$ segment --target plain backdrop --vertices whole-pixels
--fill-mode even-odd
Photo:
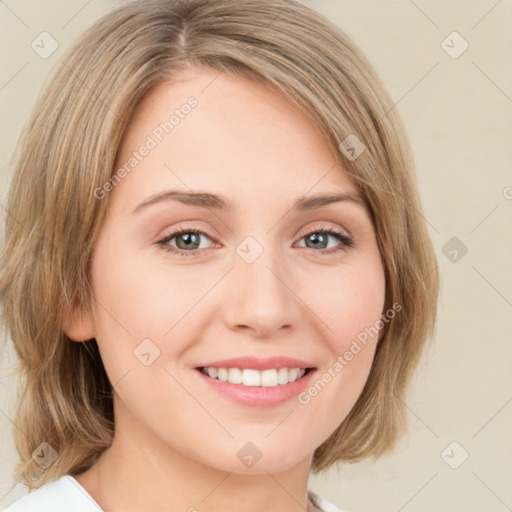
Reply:
[[[431,0],[303,0],[342,28],[359,46],[374,65],[402,115],[413,146],[425,216],[438,258],[441,277],[438,330],[429,350],[419,368],[408,399],[409,433],[393,454],[378,461],[346,465],[310,479],[310,487],[350,512],[502,512],[512,509],[512,434],[512,277],[511,266],[512,244],[512,155],[511,146],[512,124],[512,6],[510,1],[483,0],[461,1]],[[75,37],[119,2],[112,0],[7,0],[0,2],[0,162],[1,206],[4,202],[11,171],[9,162],[17,139],[49,75]],[[0,509],[25,492],[11,474],[18,458],[12,441],[15,383],[11,370],[17,361],[8,349],[0,366]],[[47,32],[59,43],[56,51],[44,60],[30,45],[43,32]]]

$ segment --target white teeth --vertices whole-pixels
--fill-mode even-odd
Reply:
[[[297,380],[299,369],[297,368],[290,368],[288,372],[288,380],[289,382],[293,382],[296,380]]]
[[[286,368],[280,368],[277,373],[278,381],[278,382],[280,385],[289,383],[288,382],[288,369]]]
[[[243,378],[242,371],[238,368],[230,368],[228,371],[228,381],[231,383],[237,384],[241,384],[243,382]]]
[[[261,372],[261,386],[269,387],[278,386],[277,370],[273,369],[268,369],[270,370],[265,370]]]
[[[251,369],[244,369],[242,372],[243,385],[248,386],[260,386],[261,378],[261,372],[257,370]]]
[[[261,371],[255,369],[223,368],[208,367],[200,369],[203,373],[211,378],[226,382],[248,386],[274,387],[280,385],[291,383],[299,379],[305,374],[306,370],[298,368],[289,368],[269,369]]]

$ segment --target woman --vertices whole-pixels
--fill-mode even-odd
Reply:
[[[125,3],[96,22],[69,51],[36,107],[23,139],[9,198],[0,287],[4,321],[13,341],[25,380],[17,417],[16,443],[21,458],[16,477],[24,479],[31,492],[7,511],[72,510],[88,511],[225,510],[236,506],[248,510],[340,510],[306,488],[310,473],[390,452],[405,429],[405,392],[435,321],[438,284],[436,260],[423,219],[407,136],[393,104],[366,58],[337,27],[301,3],[282,0],[150,0]]]

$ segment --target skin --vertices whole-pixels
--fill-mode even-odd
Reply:
[[[262,357],[281,355],[307,360],[317,368],[318,377],[346,352],[357,335],[378,320],[384,308],[385,277],[371,216],[366,206],[343,201],[305,212],[291,210],[298,196],[338,192],[358,194],[358,189],[336,163],[336,156],[308,118],[280,94],[260,84],[206,68],[190,67],[176,83],[163,83],[146,95],[138,106],[119,154],[119,168],[169,114],[194,95],[199,104],[111,192],[109,210],[92,253],[91,280],[94,297],[91,315],[78,311],[64,321],[64,330],[73,341],[96,338],[108,376],[113,384],[116,430],[114,442],[97,463],[76,478],[105,511],[198,510],[212,512],[231,510],[234,503],[244,511],[306,510],[308,480],[314,450],[338,427],[356,402],[368,377],[378,340],[376,336],[305,406],[295,398],[275,407],[257,407],[239,404],[211,389],[199,379],[194,368],[203,362],[246,355]],[[227,195],[234,207],[224,212],[168,201],[132,212],[136,206],[151,195],[169,189],[192,190]],[[177,256],[156,243],[186,223],[187,229],[205,231],[195,255]],[[335,227],[351,235],[356,245],[348,248],[330,234],[322,246],[307,245],[307,236],[326,227]],[[160,355],[147,367],[134,356],[133,350],[147,337],[160,349]],[[236,253],[237,246],[250,235],[264,250],[250,265]],[[263,456],[251,469],[242,464],[236,453],[249,441],[256,445]],[[178,235],[166,246],[188,250]],[[331,254],[321,254],[327,248],[342,248]]]

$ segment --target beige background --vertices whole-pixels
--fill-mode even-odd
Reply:
[[[362,463],[331,470],[322,477],[311,477],[310,487],[350,512],[474,512],[500,512],[512,509],[512,378],[511,373],[512,351],[511,328],[512,308],[511,235],[512,217],[512,59],[512,5],[510,1],[483,0],[468,1],[413,0],[303,0],[335,22],[352,37],[375,66],[395,101],[408,129],[416,158],[419,184],[431,236],[437,252],[442,277],[439,321],[436,338],[416,377],[409,401],[410,433],[393,455],[374,463]],[[91,23],[119,2],[112,0],[6,0],[0,3],[0,108],[0,177],[3,205],[10,172],[9,161],[14,145],[35,101],[47,81],[47,76],[72,40]],[[24,492],[11,478],[16,456],[11,437],[15,382],[9,371],[15,362],[9,350],[2,361],[0,413],[0,509]],[[59,49],[45,61],[31,49],[31,42],[45,30],[58,41]],[[452,58],[441,45],[454,30],[470,45],[458,58]],[[467,247],[467,254],[453,263],[442,249],[453,236]],[[443,45],[453,54],[462,48],[465,41],[452,34]],[[470,456],[457,469],[451,468],[461,461],[465,451]]]

